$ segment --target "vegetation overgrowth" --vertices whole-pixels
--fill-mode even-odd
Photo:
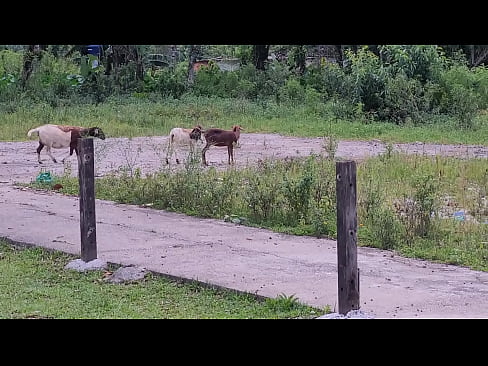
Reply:
[[[148,273],[143,280],[120,284],[109,283],[105,280],[108,274],[116,269],[81,272],[65,269],[64,266],[76,257],[68,254],[36,247],[26,248],[17,246],[0,239],[0,319],[37,318],[62,319],[204,319],[268,319],[313,318],[331,312],[330,307],[319,309],[301,304],[295,296],[280,295],[275,298],[259,299],[251,295],[204,287],[196,283],[183,283]]]
[[[359,245],[395,251],[403,255],[461,265],[484,271],[488,270],[488,172],[486,158],[467,160],[449,157],[414,155],[405,155],[390,148],[384,154],[357,163]],[[336,209],[335,164],[329,153],[282,160],[262,160],[257,164],[238,169],[229,168],[221,172],[213,167],[202,168],[197,156],[189,160],[184,169],[163,168],[156,173],[142,176],[138,168],[123,166],[113,173],[96,179],[96,192],[97,198],[173,211],[201,217],[214,218],[291,234],[336,238]],[[62,193],[78,195],[79,183],[67,169],[65,175],[55,178],[51,184],[31,183],[32,187],[46,189],[58,183],[63,186]]]
[[[287,59],[269,61],[263,71],[250,62],[251,46],[221,47],[222,52],[230,50],[241,58],[241,66],[235,71],[222,71],[214,61],[201,67],[189,82],[189,60],[178,60],[169,66],[157,68],[150,67],[137,72],[143,66],[132,62],[124,63],[115,72],[107,73],[108,69],[103,63],[88,69],[77,51],[68,57],[59,57],[59,46],[42,51],[4,49],[0,51],[0,141],[24,139],[23,131],[37,124],[52,122],[83,125],[95,123],[112,132],[112,136],[131,136],[167,134],[173,126],[193,126],[197,121],[203,125],[229,128],[235,122],[247,127],[249,132],[275,132],[305,136],[321,136],[333,134],[340,138],[380,138],[399,142],[409,140],[466,143],[487,143],[488,71],[484,65],[469,67],[466,56],[460,52],[446,55],[446,48],[433,45],[388,45],[371,47],[365,46],[345,49],[343,63],[333,62],[323,57],[308,65],[304,63],[305,46],[289,46]]]

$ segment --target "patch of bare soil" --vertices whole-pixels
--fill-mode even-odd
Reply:
[[[108,138],[103,141],[95,139],[95,167],[97,176],[102,176],[110,172],[122,170],[133,171],[138,167],[142,174],[154,172],[168,167],[165,162],[167,141],[167,136],[160,137]],[[327,155],[325,138],[302,138],[282,136],[277,134],[259,134],[243,133],[240,139],[239,144],[234,153],[235,163],[236,168],[268,158],[284,159],[293,157],[306,156],[312,153]],[[48,170],[55,175],[62,175],[66,169],[70,169],[73,176],[77,176],[77,164],[75,154],[65,164],[52,162],[45,151],[41,152],[42,164],[38,164],[36,152],[37,140],[23,142],[0,142],[0,182],[8,183],[17,182],[28,182],[36,178],[41,170]],[[488,146],[470,145],[446,145],[419,143],[391,145],[394,150],[414,154],[455,156],[468,158],[479,157],[488,158]],[[366,141],[338,141],[336,158],[358,160],[384,153],[387,148],[385,144],[378,140]],[[206,155],[209,166],[219,168],[227,168],[227,148],[213,147],[208,150]],[[64,150],[53,150],[54,155],[58,157],[65,156],[69,149]],[[178,153],[180,158],[185,159],[188,155],[188,149],[180,149]],[[170,167],[177,166],[173,158]]]

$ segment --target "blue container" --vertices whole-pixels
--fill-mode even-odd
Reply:
[[[100,56],[101,52],[102,45],[87,45],[86,48],[87,53],[92,55],[99,56]]]
[[[457,211],[456,213],[455,211],[453,215],[455,220],[460,221],[465,221],[465,212],[463,211]]]

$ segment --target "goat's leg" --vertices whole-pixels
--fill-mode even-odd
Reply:
[[[54,163],[57,163],[57,161],[53,155],[52,155],[51,151],[51,147],[47,145],[46,146],[46,151],[47,153],[51,158]]]
[[[195,155],[197,150],[196,143],[195,144],[194,140],[190,140],[189,144],[188,161],[191,162],[195,161]]]
[[[62,159],[63,164],[66,160],[67,159],[71,156],[72,156],[74,150],[75,151],[76,151],[77,156],[78,154],[78,152],[76,148],[71,146],[70,147],[70,151],[68,155]]]
[[[180,164],[180,160],[178,158],[178,148],[177,148],[175,149],[174,150],[174,154],[176,163],[179,164]]]
[[[208,143],[202,150],[202,164],[206,166],[208,165],[206,161],[206,157],[205,156],[206,152],[209,148],[209,147]]]
[[[40,156],[40,153],[44,146],[44,144],[39,141],[39,145],[37,149],[36,150],[38,156],[38,160],[39,164],[43,164],[42,163]]]
[[[234,162],[233,155],[233,145],[229,145],[228,148],[228,164],[230,165],[232,160],[232,164]]]
[[[170,164],[170,160],[173,154],[173,148],[172,136],[170,136],[168,140],[168,143],[166,151],[166,164]]]

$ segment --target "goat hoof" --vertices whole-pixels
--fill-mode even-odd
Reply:
[[[166,159],[166,164],[169,165],[169,161],[170,160]]]
[[[179,164],[180,163],[178,159],[176,159],[176,163]]]

